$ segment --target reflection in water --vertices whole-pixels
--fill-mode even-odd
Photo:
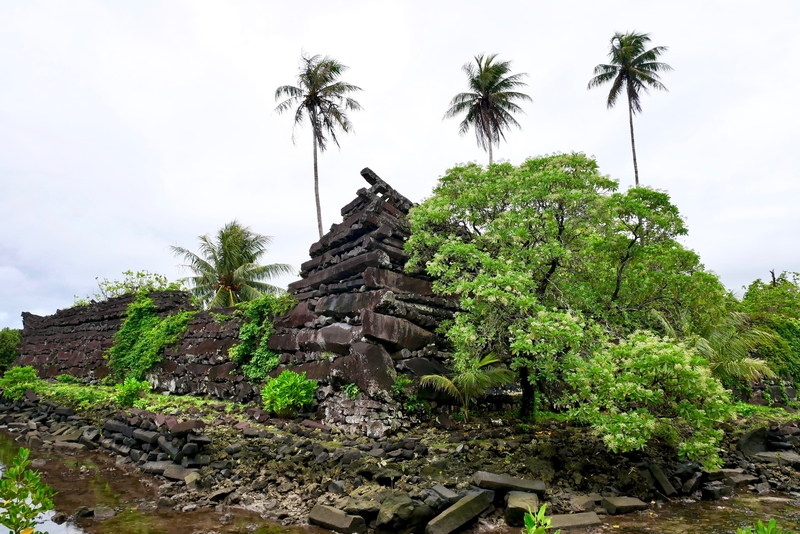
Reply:
[[[139,502],[156,500],[157,480],[123,472],[108,455],[97,453],[67,456],[33,450],[30,455],[45,482],[58,492],[55,499],[56,510],[70,515],[80,506],[92,507],[101,504],[119,510],[115,517],[106,521],[80,520],[79,524],[68,522],[59,526],[50,520],[55,512],[44,514],[40,530],[52,534],[190,534],[194,532],[221,531],[228,533],[269,534],[309,534],[324,532],[315,528],[289,529],[265,523],[255,514],[239,509],[231,509],[235,521],[222,527],[219,520],[220,514],[213,510],[205,509],[184,513],[162,508],[152,513],[140,513],[135,508]],[[797,529],[800,524],[800,501],[781,496],[760,497],[745,495],[726,501],[656,505],[652,510],[640,515],[605,517],[602,532],[614,531],[623,534],[680,534],[691,533],[714,534],[734,534],[737,528],[754,524],[759,519],[766,520],[774,517],[784,529]],[[16,456],[19,448],[12,436],[0,433],[0,471]],[[519,529],[504,528],[500,531],[518,533]]]

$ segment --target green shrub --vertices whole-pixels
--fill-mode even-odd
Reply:
[[[523,534],[547,534],[550,529],[551,519],[546,517],[546,504],[542,504],[539,510],[535,513],[530,510],[524,515],[524,527]],[[551,534],[560,534],[560,530],[557,530]]]
[[[158,317],[153,301],[142,292],[138,294],[137,299],[128,306],[123,324],[114,337],[114,344],[108,353],[109,365],[118,381],[128,376],[140,381],[153,365],[161,360],[166,349],[180,340],[195,312],[184,311],[162,319]]]
[[[360,392],[358,385],[352,383],[348,384],[343,388],[346,398],[350,400],[355,400],[358,396]]]
[[[285,369],[277,378],[270,379],[261,391],[265,409],[282,417],[290,417],[302,408],[312,403],[317,386],[317,381],[306,378],[305,371],[301,374]]]
[[[744,529],[739,528],[736,534],[792,534],[792,532],[778,527],[775,519],[771,519],[766,526],[762,521],[758,521],[754,527],[748,527]]]
[[[758,279],[749,285],[742,299],[742,306],[745,312],[756,313],[775,314],[790,318],[800,319],[800,273],[794,272],[783,272],[775,278],[773,272],[773,281],[767,282]]]
[[[763,343],[758,348],[758,355],[768,362],[771,368],[782,378],[791,379],[800,387],[800,320],[779,315],[771,315],[761,313],[753,315],[753,322],[760,327],[775,334],[774,338]]]
[[[7,369],[14,361],[18,355],[18,349],[20,341],[20,331],[15,329],[5,328],[0,329],[0,371]]]
[[[183,289],[183,282],[169,282],[166,276],[144,270],[135,272],[129,270],[123,272],[123,280],[96,279],[99,291],[82,299],[75,294],[73,306],[88,306],[93,301],[98,302],[128,294],[134,294],[143,293],[148,294],[156,291],[175,290]]]
[[[36,371],[33,367],[29,366],[23,367],[14,367],[6,371],[0,381],[0,387],[7,398],[13,401],[17,401],[22,398],[26,390],[30,389],[36,392],[42,391],[46,383],[38,378]]]
[[[680,343],[673,343],[645,331],[638,331],[615,344],[609,343],[586,358],[570,359],[570,368],[565,374],[566,382],[571,388],[569,415],[577,421],[592,426],[610,450],[616,453],[643,449],[651,439],[661,439],[678,448],[680,456],[702,461],[709,466],[719,464],[718,446],[723,434],[715,425],[733,416],[733,409],[728,393],[711,373],[705,361],[693,350]]]
[[[127,377],[123,383],[116,386],[116,392],[115,401],[122,407],[128,407],[133,406],[135,401],[138,400],[142,393],[146,393],[150,391],[151,387],[148,381],[139,381],[131,377]]]
[[[56,377],[56,381],[63,384],[75,384],[83,382],[78,378],[68,374],[61,374]]]
[[[9,534],[43,534],[36,529],[37,516],[54,508],[53,498],[54,494],[53,490],[41,481],[40,475],[36,472],[27,469],[31,463],[29,459],[29,449],[21,448],[9,467],[7,466],[0,482],[0,499],[4,504],[0,511],[0,524],[9,529]]]
[[[280,358],[277,354],[270,351],[257,351],[252,357],[248,363],[242,366],[242,371],[245,376],[251,383],[263,381],[271,371],[277,368],[280,363]]]

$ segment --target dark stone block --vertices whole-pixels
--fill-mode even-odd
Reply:
[[[368,310],[362,310],[361,317],[363,335],[387,344],[396,351],[405,348],[412,350],[417,350],[436,342],[437,338],[434,334],[406,320],[382,314],[378,314]]]
[[[363,391],[371,395],[379,391],[390,391],[395,379],[393,364],[390,355],[382,346],[361,342],[351,344],[351,355],[338,358],[331,364],[331,375],[343,383],[354,383]]]
[[[324,315],[340,319],[350,315],[358,315],[364,309],[368,309],[372,310],[380,303],[381,299],[387,292],[386,290],[380,290],[355,293],[345,293],[327,296],[318,300],[315,309],[316,314]]]
[[[383,288],[402,293],[408,293],[425,296],[429,296],[433,294],[431,282],[415,278],[389,270],[371,267],[364,271],[363,276],[365,285],[370,289]]]

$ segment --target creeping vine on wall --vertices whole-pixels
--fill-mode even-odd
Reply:
[[[146,293],[140,292],[137,297],[128,307],[121,327],[114,337],[114,343],[107,355],[109,366],[117,380],[122,380],[128,377],[141,381],[155,363],[161,361],[165,350],[179,341],[185,333],[191,319],[198,312],[184,311],[162,318],[158,317],[156,306]]]
[[[286,313],[295,303],[292,297],[288,295],[275,296],[266,295],[258,299],[238,304],[238,312],[248,320],[242,326],[239,333],[240,343],[230,349],[229,355],[232,360],[242,364],[242,371],[251,383],[264,380],[268,374],[280,364],[279,355],[268,348],[269,337],[275,329],[272,321],[275,317]]]

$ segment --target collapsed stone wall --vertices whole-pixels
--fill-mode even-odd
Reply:
[[[135,295],[127,295],[104,301],[57,311],[54,315],[43,317],[23,312],[23,326],[19,355],[14,365],[32,365],[42,378],[53,378],[62,374],[72,375],[91,383],[101,380],[112,373],[104,356],[113,344],[114,335],[119,329],[128,306],[134,299]],[[164,359],[153,367],[147,376],[155,391],[177,394],[203,395],[221,399],[251,400],[255,392],[244,378],[239,365],[227,357],[228,349],[237,343],[241,320],[229,310],[215,310],[219,313],[199,312],[194,315],[179,343],[165,351]],[[149,294],[158,315],[162,317],[192,308],[190,294],[179,291],[166,291]],[[227,313],[224,322],[217,318]]]
[[[445,342],[435,333],[442,320],[452,318],[456,303],[433,295],[431,279],[420,274],[410,275],[403,271],[408,258],[403,246],[411,231],[406,219],[413,203],[395,190],[367,167],[360,174],[371,187],[358,190],[357,198],[341,209],[343,222],[332,226],[330,231],[310,247],[310,260],[301,265],[301,280],[290,284],[289,290],[299,302],[296,307],[275,322],[277,328],[269,343],[269,348],[281,353],[282,368],[291,367],[329,385],[320,389],[321,405],[327,422],[337,424],[349,431],[378,436],[400,425],[399,410],[391,407],[391,389],[399,372],[414,377],[447,371],[440,361],[447,357]],[[344,403],[337,387],[353,383],[368,397]]]

